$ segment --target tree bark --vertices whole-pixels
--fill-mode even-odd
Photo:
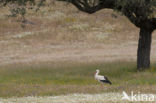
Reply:
[[[140,28],[139,43],[138,44],[137,59],[137,69],[140,71],[150,68],[150,57],[151,45],[152,39],[151,41],[152,35],[153,30],[146,29],[144,28]]]

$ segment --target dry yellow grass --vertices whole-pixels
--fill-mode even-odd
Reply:
[[[6,8],[1,9],[2,13],[0,17],[0,48],[2,48],[0,53],[1,57],[1,64],[15,63],[26,62],[31,62],[36,61],[34,62],[53,61],[72,61],[74,60],[80,62],[98,62],[120,60],[128,60],[126,61],[136,60],[137,43],[138,35],[138,29],[133,25],[124,17],[115,13],[111,10],[102,10],[96,13],[91,15],[83,13],[79,11],[74,7],[72,5],[60,2],[56,2],[55,4],[51,4],[49,8],[47,7],[42,7],[40,11],[36,13],[32,11],[28,11],[26,17],[28,21],[25,25],[25,28],[22,28],[20,22],[17,22],[17,18],[7,18],[6,15],[8,12]],[[155,60],[155,55],[156,54],[152,53],[152,60]],[[113,18],[111,15],[113,14],[117,15],[117,18]],[[154,52],[156,47],[154,45],[151,52]],[[153,46],[155,43],[153,41]],[[121,53],[123,54],[121,57]]]

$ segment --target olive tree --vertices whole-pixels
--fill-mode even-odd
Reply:
[[[65,1],[71,3],[75,6],[80,10],[87,13],[91,14],[102,9],[109,8],[107,9],[112,9],[118,12],[120,12],[129,19],[131,23],[133,23],[136,27],[140,28],[139,38],[137,54],[137,69],[139,70],[143,70],[149,68],[150,68],[150,57],[152,33],[156,28],[156,17],[154,17],[154,15],[156,7],[156,0],[59,0],[61,1]]]

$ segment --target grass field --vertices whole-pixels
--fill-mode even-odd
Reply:
[[[127,62],[113,62],[111,63],[87,64],[79,64],[65,63],[61,63],[57,65],[59,66],[54,66],[49,64],[33,65],[21,65],[11,66],[5,67],[0,69],[0,84],[1,82],[0,91],[0,96],[2,97],[23,96],[47,96],[64,94],[77,93],[93,93],[114,92],[122,92],[123,90],[127,91],[127,92],[132,90],[135,91],[150,92],[154,93],[156,92],[155,88],[151,89],[151,87],[155,87],[156,81],[155,83],[156,71],[154,68],[148,71],[143,72],[139,73],[137,72],[135,67],[135,63]],[[106,84],[102,86],[101,85],[101,84],[94,80],[94,73],[96,69],[100,69],[102,74],[106,75],[112,81],[113,85],[109,86],[111,85]]]

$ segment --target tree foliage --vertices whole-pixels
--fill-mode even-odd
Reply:
[[[149,19],[154,18],[154,15],[156,7],[156,0],[116,0],[115,10],[122,12],[125,16],[127,16],[130,21],[131,19],[131,22],[135,24],[135,25],[140,27],[139,23]]]

